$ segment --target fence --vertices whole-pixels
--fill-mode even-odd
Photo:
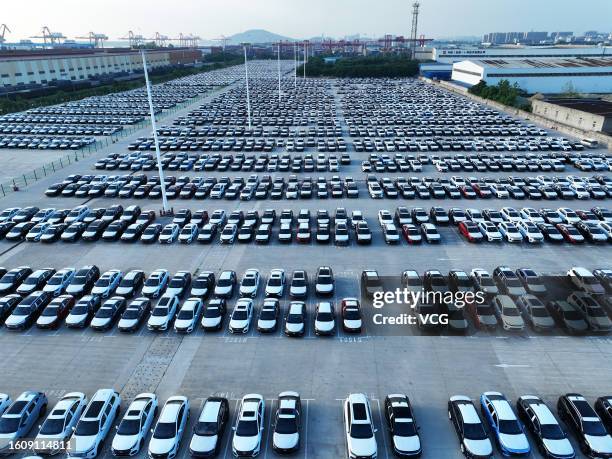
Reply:
[[[4,183],[0,183],[0,198],[4,197],[11,193],[18,191],[82,159],[94,153],[115,143],[122,137],[126,137],[150,125],[150,120],[148,117],[136,124],[127,126],[122,130],[117,133],[104,137],[97,141],[79,150],[74,151],[59,159],[28,172],[15,177]],[[190,99],[156,115],[156,120],[162,120],[184,108],[197,102],[224,87],[220,86],[219,88],[202,94],[200,96]]]

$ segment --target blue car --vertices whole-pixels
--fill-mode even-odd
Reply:
[[[486,392],[481,395],[480,401],[483,415],[492,432],[501,453],[505,456],[528,456],[530,453],[530,446],[522,424],[519,421],[510,404],[503,394],[496,392]]]
[[[0,454],[9,454],[11,443],[27,436],[30,431],[36,424],[38,420],[44,413],[48,403],[46,395],[42,392],[26,391],[21,394],[8,408],[0,417]]]

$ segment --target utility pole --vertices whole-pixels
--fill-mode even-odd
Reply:
[[[412,25],[410,41],[410,56],[412,60],[416,59],[417,36],[418,20],[419,11],[420,3],[416,0],[413,5],[413,10]]]
[[[294,42],[294,89],[298,88],[297,87],[297,43]]]
[[[152,126],[158,171],[160,178],[160,183],[162,194],[163,213],[165,214],[169,212],[168,203],[166,193],[166,187],[161,159],[159,144],[157,133],[155,116],[148,73],[145,52],[144,48],[141,52],[143,64],[146,85],[148,101]]]
[[[279,105],[281,102],[281,70],[280,59],[281,45],[279,40],[278,49],[278,56],[277,60],[278,74],[278,91]]]
[[[246,45],[244,45],[244,49],[245,71],[245,78],[246,88],[247,108],[248,126],[250,131],[252,126],[251,121],[250,97],[249,88],[248,70],[247,55]]]
[[[307,45],[305,41],[304,43],[304,54],[303,73],[303,77],[305,80],[306,76],[306,72],[307,54]]]

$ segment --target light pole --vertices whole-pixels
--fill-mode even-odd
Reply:
[[[168,214],[169,210],[166,192],[166,188],[162,165],[156,126],[156,122],[155,117],[150,86],[146,60],[145,52],[144,48],[141,52],[143,64],[146,85],[147,95],[149,107],[155,147],[157,165],[160,178],[160,183],[162,195],[163,212]]]
[[[247,55],[246,44],[244,47],[245,73],[246,92],[247,104],[247,112],[248,124],[249,130],[250,130],[252,126],[251,124],[250,103],[249,82],[248,75],[248,70]]]
[[[307,54],[307,44],[308,43],[304,42],[304,54],[303,73],[303,77],[305,80],[306,76],[306,72]]]
[[[278,91],[279,105],[281,102],[281,74],[280,57],[280,53],[281,47],[280,42],[279,40],[278,49],[277,61],[278,75]]]
[[[294,89],[298,88],[297,87],[297,43],[294,42]]]

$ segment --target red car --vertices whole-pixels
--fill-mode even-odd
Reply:
[[[411,224],[404,224],[402,227],[402,232],[406,240],[410,244],[420,244],[422,241],[422,236],[419,230],[415,225]]]
[[[493,194],[491,189],[489,185],[478,183],[476,183],[472,185],[473,190],[477,193],[480,198],[489,199],[487,198],[492,198]]]
[[[475,191],[470,187],[465,185],[462,185],[458,187],[460,191],[462,196],[467,199],[476,199],[477,195]]]
[[[585,239],[583,235],[573,225],[563,224],[560,223],[556,225],[557,228],[563,236],[566,241],[575,244],[580,243],[584,243]]]
[[[476,223],[471,221],[463,221],[458,225],[458,229],[461,234],[470,242],[474,243],[482,241],[484,237]]]

